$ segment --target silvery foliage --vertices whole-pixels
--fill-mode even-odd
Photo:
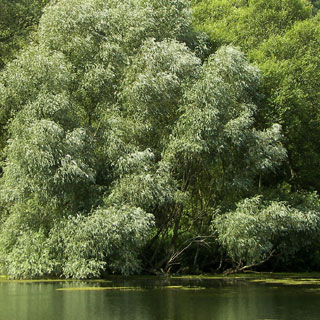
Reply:
[[[200,78],[185,95],[184,103],[181,107],[181,114],[172,133],[168,148],[165,152],[165,157],[179,168],[183,162],[186,167],[194,165],[199,168],[214,168],[214,174],[223,178],[224,187],[234,188],[238,190],[247,189],[256,175],[275,168],[286,156],[286,152],[281,143],[281,127],[277,125],[263,131],[255,130],[255,116],[257,108],[253,101],[260,79],[259,69],[249,63],[244,55],[236,48],[226,46],[219,49],[208,60],[203,66]],[[222,184],[216,180],[217,187]]]
[[[254,130],[254,117],[256,110],[253,100],[259,81],[258,69],[250,65],[240,50],[230,47],[223,47],[203,64],[182,40],[187,38],[190,30],[190,12],[186,0],[59,0],[51,3],[45,10],[40,22],[36,40],[14,61],[8,64],[0,76],[0,117],[7,122],[10,137],[5,154],[4,173],[1,179],[1,199],[7,211],[2,217],[0,249],[0,262],[13,277],[56,275],[79,278],[96,277],[104,270],[128,274],[139,270],[138,253],[153,227],[153,213],[163,210],[165,215],[177,207],[183,208],[183,202],[187,199],[180,172],[187,171],[194,176],[204,168],[209,168],[215,177],[221,176],[221,165],[229,185],[246,188],[254,175],[273,168],[286,156],[280,142],[281,137],[279,125],[264,131]],[[32,269],[27,262],[27,256],[36,257],[39,250],[46,256]],[[189,170],[190,163],[200,170]],[[37,242],[21,241],[27,237]]]
[[[35,194],[41,195],[44,201],[48,201],[52,198],[60,195],[61,191],[67,193],[71,182],[74,188],[83,184],[94,182],[94,170],[90,167],[89,154],[90,146],[85,129],[77,128],[66,133],[60,125],[54,121],[42,119],[43,120],[34,120],[22,129],[22,136],[14,136],[9,142],[7,151],[9,163],[6,167],[3,178],[3,183],[2,187],[4,191],[3,197],[7,201],[13,202],[18,201],[23,201]]]
[[[54,270],[54,261],[50,257],[50,251],[51,249],[48,243],[45,233],[41,230],[37,232],[33,232],[32,230],[25,230],[20,232],[16,239],[14,246],[7,252],[2,252],[5,239],[1,239],[0,260],[4,272],[5,272],[12,278],[17,279],[34,278],[46,276]]]
[[[53,256],[60,258],[53,260],[56,271],[66,277],[84,278],[99,277],[102,271],[108,268],[108,270],[126,275],[141,271],[140,262],[138,258],[139,248],[145,243],[149,230],[153,225],[153,218],[152,214],[147,214],[142,209],[131,206],[124,206],[120,207],[109,207],[108,209],[100,208],[94,211],[87,217],[80,215],[66,218],[59,222],[50,232],[50,237],[48,241],[53,252]]]
[[[199,62],[184,45],[177,42],[190,27],[189,10],[184,0],[141,1],[137,0],[116,1],[88,0],[62,0],[51,3],[44,11],[35,40],[17,59],[7,65],[0,77],[0,91],[1,117],[5,122],[10,118],[8,147],[5,152],[4,174],[1,180],[1,199],[9,211],[2,216],[0,260],[6,271],[13,277],[31,277],[55,274],[80,278],[98,276],[101,271],[106,269],[127,274],[139,270],[137,254],[152,227],[152,216],[144,211],[159,203],[172,198],[171,191],[175,188],[165,185],[171,179],[164,165],[161,169],[152,158],[152,152],[147,148],[141,149],[137,142],[130,143],[139,125],[129,119],[129,104],[135,102],[125,94],[121,95],[123,79],[130,83],[129,69],[135,70],[139,67],[138,54],[146,56],[153,47],[159,62],[164,56],[171,63],[158,66],[163,69],[163,91],[167,88],[179,89],[179,84],[187,72],[192,72]],[[108,192],[104,200],[96,183],[100,168],[116,182],[101,187]],[[37,252],[42,252],[45,258],[39,260],[39,264],[28,265],[28,254],[36,260]],[[171,66],[178,62],[180,53],[186,56],[187,61],[171,71]],[[122,114],[121,104],[126,104],[128,112]],[[94,203],[101,204],[95,209],[90,209]],[[44,236],[49,236],[49,241],[44,241]],[[137,184],[142,192],[137,193]],[[143,161],[143,165],[139,166],[138,161]],[[61,227],[61,236],[57,226]]]
[[[292,207],[288,203],[276,201],[263,201],[262,197],[259,196],[248,199],[246,199],[237,204],[236,209],[223,215],[217,213],[213,220],[212,226],[213,230],[217,235],[218,242],[222,245],[229,257],[239,266],[255,264],[265,260],[273,253],[280,254],[284,256],[291,254],[303,247],[311,239],[316,238],[320,227],[320,209],[318,197],[312,197],[306,201],[302,207]],[[299,235],[300,241],[296,241],[295,236]]]
[[[130,154],[125,157],[121,157],[118,162],[118,167],[119,179],[116,180],[114,184],[111,192],[108,196],[105,201],[108,204],[116,204],[119,206],[122,204],[130,204],[134,206],[142,208],[150,213],[155,207],[167,204],[173,204],[175,200],[176,185],[169,172],[167,166],[160,164],[156,164],[154,160],[154,155],[148,148],[142,152],[135,152]]]

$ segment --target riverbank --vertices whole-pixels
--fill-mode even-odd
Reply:
[[[265,272],[261,273],[244,273],[228,275],[218,274],[181,275],[159,275],[155,276],[145,275],[137,275],[126,277],[118,275],[111,275],[101,279],[89,279],[85,280],[56,278],[54,279],[11,279],[5,275],[0,275],[0,282],[71,282],[75,281],[96,282],[109,282],[115,280],[136,280],[151,281],[159,279],[160,280],[209,280],[243,280],[265,283],[269,283],[289,285],[307,285],[311,284],[316,285],[320,285],[320,272],[292,273],[278,273]]]

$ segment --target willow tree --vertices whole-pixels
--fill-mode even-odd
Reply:
[[[120,5],[117,1],[69,0],[56,2],[47,7],[41,19],[35,41],[14,61],[7,66],[1,76],[1,117],[8,125],[10,138],[5,152],[4,174],[1,181],[2,201],[5,209],[2,213],[1,260],[2,267],[11,275],[17,277],[40,276],[46,274],[61,274],[79,277],[95,276],[105,269],[127,273],[137,271],[139,266],[137,254],[152,225],[153,217],[144,210],[152,210],[160,201],[171,201],[171,189],[164,185],[170,178],[165,170],[159,175],[153,153],[143,141],[134,141],[140,125],[131,118],[130,108],[122,83],[131,82],[129,75],[141,54],[146,56],[150,50],[158,51],[159,61],[166,56],[170,64],[159,65],[159,70],[164,72],[161,81],[172,76],[175,90],[186,73],[193,73],[200,62],[189,50],[185,44],[179,44],[177,40],[186,37],[189,30],[189,11],[184,1],[123,1]],[[99,245],[113,225],[117,233],[111,240]],[[102,218],[101,236],[93,236],[92,231]],[[188,59],[173,70],[172,56],[177,61],[184,56]],[[119,247],[120,243],[127,244],[126,255],[120,250],[111,250],[110,246]],[[135,195],[137,185],[146,196]],[[37,263],[29,266],[29,253]],[[69,238],[68,233],[70,229],[79,234]],[[82,243],[74,243],[74,239],[83,239]],[[85,224],[87,228],[79,228],[79,224]],[[142,131],[148,130],[143,122]],[[88,250],[82,247],[88,242]],[[44,260],[38,256],[45,254]],[[31,241],[21,241],[27,238]]]
[[[314,250],[314,244],[319,241],[320,219],[320,204],[319,197],[315,194],[301,193],[295,195],[295,200],[289,204],[283,201],[266,201],[260,196],[244,200],[238,203],[235,210],[230,211],[223,215],[216,215],[212,224],[212,229],[216,233],[218,242],[222,245],[227,255],[232,260],[231,268],[225,271],[226,273],[242,271],[251,268],[259,266],[271,260],[276,264],[280,263],[285,264],[294,259],[299,252],[304,251]],[[318,254],[307,257],[307,263],[318,258]],[[310,266],[304,265],[308,270]]]
[[[238,49],[225,46],[203,64],[199,56],[206,50],[203,39],[190,28],[190,12],[186,0],[127,0],[123,1],[83,0],[61,0],[47,7],[41,19],[35,41],[4,69],[0,79],[1,118],[8,124],[9,138],[5,151],[4,173],[1,182],[1,203],[0,263],[5,272],[14,277],[30,277],[53,275],[81,278],[98,276],[104,271],[128,274],[141,270],[140,251],[148,243],[148,255],[156,243],[163,249],[159,260],[153,255],[149,262],[158,267],[169,266],[173,255],[179,251],[180,232],[190,229],[190,236],[208,232],[208,228],[189,228],[203,211],[206,221],[210,220],[210,210],[223,202],[233,202],[245,195],[251,183],[257,186],[256,179],[262,171],[274,169],[286,155],[281,145],[280,127],[276,125],[264,131],[255,130],[255,114],[259,73]],[[190,207],[196,203],[190,220]],[[234,195],[226,199],[225,194]],[[205,208],[198,203],[206,203]]]

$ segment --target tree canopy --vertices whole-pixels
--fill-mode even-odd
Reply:
[[[311,19],[312,9],[308,1],[271,1],[266,8],[261,1],[228,1],[194,2],[194,16],[187,0],[62,0],[50,2],[44,9],[30,44],[24,46],[15,59],[9,59],[0,74],[0,116],[3,127],[1,156],[3,173],[0,180],[0,268],[13,278],[56,276],[79,278],[97,277],[105,272],[130,274],[143,271],[176,270],[186,265],[194,271],[207,265],[212,269],[226,255],[226,266],[246,267],[248,263],[257,265],[275,254],[286,258],[287,236],[304,238],[312,230],[316,242],[319,225],[319,201],[316,194],[306,195],[301,206],[290,200],[291,192],[278,192],[282,171],[288,165],[304,184],[315,179],[313,171],[304,171],[308,165],[303,161],[311,155],[309,164],[316,165],[318,160],[317,143],[317,79],[310,65],[317,65],[317,16]],[[274,174],[276,182],[265,192],[268,174]],[[186,250],[192,253],[192,261],[180,259]],[[313,130],[309,143],[303,143],[305,132]],[[302,248],[295,242],[292,246],[293,255]],[[260,30],[267,19],[270,23],[267,32]],[[222,17],[211,26],[210,18]],[[304,144],[305,152],[298,152],[299,145]],[[302,47],[306,40],[309,54]],[[225,28],[224,23],[232,24],[232,28]],[[198,29],[208,31],[211,43],[206,34]],[[315,121],[311,124],[307,121],[312,116]]]
[[[264,95],[261,104],[259,122],[262,127],[275,122],[282,124],[284,136],[284,144],[288,152],[288,157],[284,167],[284,173],[281,179],[291,184],[294,190],[304,189],[320,191],[317,167],[319,163],[318,125],[316,121],[319,117],[317,109],[320,101],[318,95],[319,45],[319,16],[316,10],[318,6],[317,1],[302,0],[278,1],[264,1],[256,0],[248,1],[214,0],[212,1],[194,1],[194,22],[197,29],[207,31],[214,45],[218,47],[224,44],[231,44],[239,46],[248,56],[250,61],[256,62],[264,75],[261,85],[261,91]]]

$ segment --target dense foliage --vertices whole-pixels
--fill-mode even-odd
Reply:
[[[36,28],[42,13],[42,10],[49,0],[2,0],[0,4],[0,69],[17,54],[17,51],[26,44],[28,40],[32,39],[32,33]]]
[[[271,1],[253,0],[249,1],[215,0],[208,1],[194,1],[194,20],[198,29],[207,31],[215,47],[227,44],[237,45],[248,54],[250,60],[256,62],[264,75],[262,82],[261,91],[264,95],[259,116],[259,126],[264,126],[276,122],[282,125],[284,137],[284,144],[288,152],[288,156],[283,168],[283,175],[278,177],[279,181],[285,181],[290,183],[294,190],[303,189],[320,191],[318,166],[320,162],[319,153],[319,105],[320,101],[319,90],[319,72],[320,68],[319,59],[319,13],[317,15],[318,1],[300,0]]]
[[[317,194],[304,192],[302,188],[319,190],[317,165],[320,160],[318,134],[319,76],[319,16],[308,0],[282,1],[235,1],[228,0],[194,1],[194,16],[188,0],[66,0],[52,1],[42,10],[46,2],[34,2],[27,14],[23,10],[25,1],[14,2],[23,18],[32,20],[32,42],[27,44],[29,26],[21,22],[18,33],[8,21],[1,32],[23,38],[17,46],[7,41],[1,58],[5,66],[0,74],[0,106],[2,175],[0,181],[0,269],[15,278],[58,276],[78,278],[98,277],[107,272],[129,274],[143,271],[154,272],[213,270],[217,268],[241,270],[258,266],[265,262],[288,266],[303,250],[307,251],[319,240],[320,204]],[[313,268],[320,267],[315,258],[309,257]],[[21,45],[22,50],[13,58]]]

